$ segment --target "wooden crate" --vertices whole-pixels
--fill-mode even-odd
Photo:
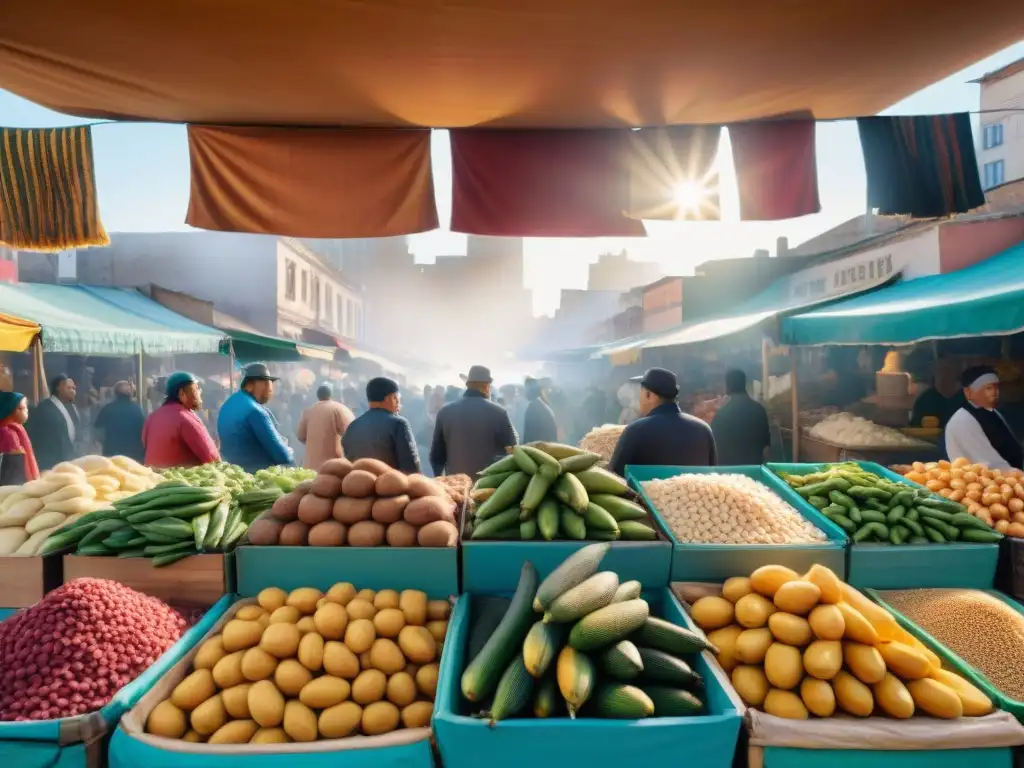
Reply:
[[[18,609],[28,607],[36,603],[48,592],[62,584],[61,568],[61,558],[57,554],[44,557],[0,557],[0,608],[13,608]]]
[[[77,578],[88,577],[110,579],[176,606],[188,606],[207,607],[212,605],[230,590],[225,562],[226,556],[222,554],[203,554],[192,556],[160,568],[153,567],[150,560],[145,558],[94,557],[71,555],[64,555],[64,583]]]

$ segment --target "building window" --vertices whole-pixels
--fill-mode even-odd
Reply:
[[[343,314],[344,300],[341,294],[339,293],[336,304],[336,318],[335,327],[338,332],[344,335],[343,322]]]
[[[329,326],[332,322],[333,314],[333,294],[329,286],[325,286],[324,297],[324,315]]]
[[[320,284],[320,279],[314,276],[312,284],[312,291],[310,301],[310,305],[318,315],[319,312]]]
[[[988,149],[997,147],[1003,144],[1003,127],[1002,123],[996,123],[984,127],[983,149]]]
[[[348,303],[346,335],[350,338],[357,338],[356,329],[356,307],[354,302],[350,302]]]
[[[296,264],[289,260],[286,263],[286,278],[285,295],[287,300],[294,301],[296,297]]]
[[[1000,160],[984,164],[984,176],[983,183],[986,190],[1004,183],[1005,166],[1003,160]]]
[[[307,270],[303,269],[301,275],[301,298],[302,302],[307,303],[308,301],[308,280],[309,276]]]

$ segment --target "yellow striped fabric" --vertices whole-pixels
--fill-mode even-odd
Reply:
[[[99,218],[90,126],[37,129],[0,128],[0,242],[13,248],[43,251],[59,251],[65,249],[109,244],[109,238]]]

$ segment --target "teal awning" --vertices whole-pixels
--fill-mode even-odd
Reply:
[[[800,345],[882,344],[895,345],[934,339],[1006,335],[1024,331],[1024,242],[985,261],[949,274],[930,276],[896,284],[868,294],[836,302],[818,310],[800,313],[783,320],[782,343]]]
[[[328,361],[334,360],[334,349],[326,347],[237,329],[226,328],[222,330],[230,339],[235,357],[240,363],[260,362],[295,362],[310,358]]]
[[[133,355],[141,352],[151,355],[167,355],[187,353],[218,353],[224,333],[178,315],[134,290],[77,286],[23,283],[15,285],[0,284],[0,305],[6,313],[38,323],[41,327],[44,351],[88,355]]]

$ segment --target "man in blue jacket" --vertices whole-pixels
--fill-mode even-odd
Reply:
[[[272,398],[277,377],[271,376],[268,367],[260,362],[245,366],[240,390],[229,397],[220,408],[217,426],[222,458],[226,461],[236,464],[251,473],[271,466],[293,463],[293,452],[279,432],[276,421],[266,405]]]

